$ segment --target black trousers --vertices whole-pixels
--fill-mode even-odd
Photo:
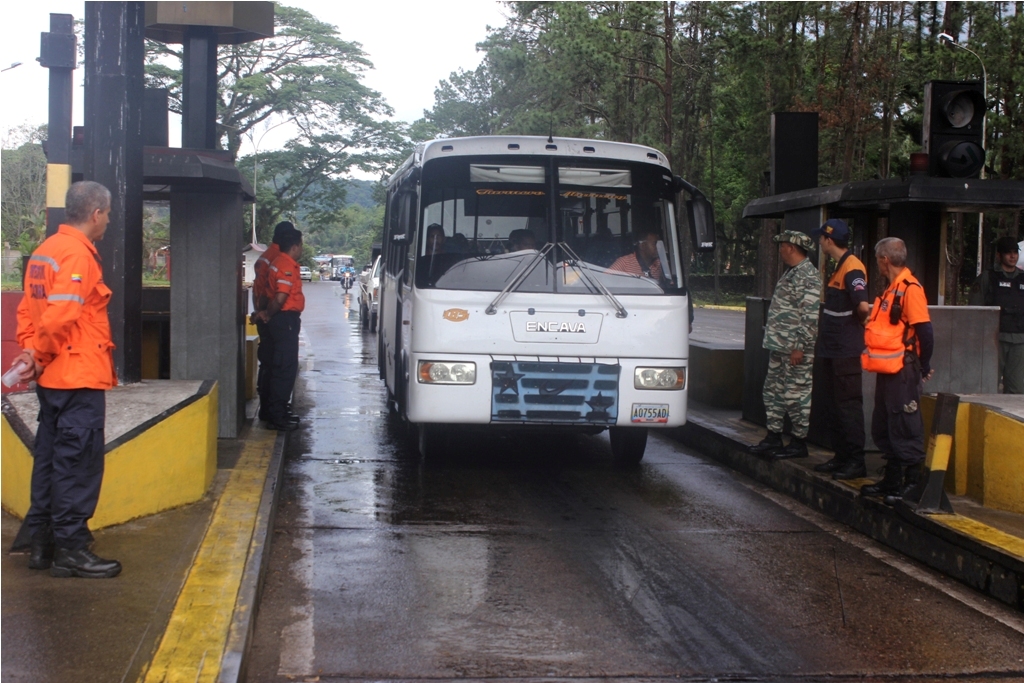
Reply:
[[[823,406],[826,424],[829,431],[831,443],[837,456],[844,460],[864,461],[865,434],[861,361],[859,357],[849,358],[823,358],[821,367],[823,375],[822,381],[823,395],[825,399]]]
[[[31,486],[31,504],[25,522],[32,535],[50,526],[57,546],[72,550],[86,547],[93,539],[87,525],[95,511],[100,491],[104,468],[105,391],[92,389],[61,390],[36,387],[40,405],[39,422],[33,452],[34,459]]]
[[[260,399],[260,418],[267,417],[266,409],[269,399],[267,375],[268,377],[273,356],[273,343],[268,324],[257,320],[256,325],[259,338],[257,357],[259,364],[257,378],[257,393]]]
[[[898,460],[901,465],[916,465],[924,462],[923,422],[920,410],[920,394],[921,374],[916,358],[909,354],[903,368],[898,374],[877,374],[874,407],[872,418],[872,437],[885,458]]]
[[[298,359],[300,324],[300,314],[295,311],[278,312],[272,317],[267,325],[272,344],[273,352],[269,368],[269,375],[264,378],[267,388],[266,418],[271,422],[284,422],[287,411],[287,407],[298,371]]]

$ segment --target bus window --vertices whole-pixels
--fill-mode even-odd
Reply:
[[[425,173],[417,244],[416,286],[500,292],[521,268],[532,268],[530,275],[517,288],[522,291],[594,294],[593,280],[597,279],[614,294],[658,294],[674,291],[679,287],[674,265],[662,270],[659,251],[651,258],[653,246],[643,248],[642,241],[659,242],[668,261],[676,262],[675,229],[672,219],[672,197],[661,176],[642,169],[571,167],[557,167],[558,195],[553,218],[547,179],[549,171],[545,166],[474,163],[464,158],[438,161],[432,172]],[[531,257],[551,241],[559,245],[542,264],[531,263]],[[623,269],[622,259],[639,264]]]

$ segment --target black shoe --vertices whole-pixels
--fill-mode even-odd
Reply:
[[[912,489],[917,486],[923,473],[923,466],[919,464],[907,466],[904,471],[903,482],[898,492],[886,496],[884,502],[888,505],[894,505],[896,501],[901,500],[909,495]]]
[[[824,463],[821,463],[813,467],[814,471],[822,473],[831,473],[841,469],[844,463],[844,459],[837,455]]]
[[[55,552],[55,544],[51,529],[47,526],[36,531],[32,538],[30,549],[30,557],[28,565],[29,569],[42,570],[49,569],[52,564]]]
[[[75,550],[69,550],[58,547],[50,571],[52,576],[60,578],[66,578],[74,576],[85,578],[113,578],[121,572],[121,564],[115,560],[107,560],[99,557],[86,548]]]
[[[767,435],[757,444],[749,447],[749,452],[756,455],[766,456],[771,454],[775,451],[783,448],[783,441],[780,433],[768,431]]]
[[[793,437],[788,446],[782,449],[774,451],[770,457],[774,460],[778,460],[809,457],[805,441],[797,437]]]
[[[298,422],[291,422],[287,421],[281,422],[272,422],[268,424],[270,428],[280,432],[288,432],[296,430],[300,426]]]
[[[892,496],[900,493],[903,480],[902,469],[898,461],[894,459],[886,460],[883,478],[876,483],[863,486],[860,490],[861,495],[870,496]]]
[[[863,478],[867,476],[866,466],[863,460],[848,460],[838,469],[833,473],[832,478],[835,480],[850,480]]]

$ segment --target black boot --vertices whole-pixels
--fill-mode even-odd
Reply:
[[[71,550],[58,547],[50,570],[52,577],[65,578],[75,576],[85,578],[113,578],[121,572],[121,564],[115,560],[107,560],[99,557],[86,548]]]
[[[55,547],[54,540],[51,528],[47,525],[37,530],[32,537],[30,552],[30,557],[28,565],[30,569],[42,570],[50,568],[54,557]]]
[[[835,480],[850,480],[863,478],[867,476],[867,472],[865,463],[862,457],[848,460],[838,469],[833,473],[832,478]]]
[[[757,444],[749,447],[749,452],[756,455],[766,456],[771,454],[778,450],[783,448],[783,441],[780,433],[768,431],[764,439]]]
[[[834,457],[827,461],[814,466],[814,471],[822,473],[830,473],[835,472],[842,468],[845,462],[845,458],[837,453]]]
[[[771,456],[772,459],[777,460],[808,457],[808,451],[804,439],[796,437],[792,437],[789,444],[785,448],[775,451]]]
[[[880,496],[895,495],[901,491],[902,479],[902,469],[897,459],[891,459],[886,461],[883,478],[875,484],[868,484],[860,488],[861,495],[870,496]]]
[[[920,463],[906,467],[904,472],[902,485],[898,492],[886,496],[884,502],[889,505],[893,505],[897,500],[901,500],[918,484],[923,472],[923,467]]]

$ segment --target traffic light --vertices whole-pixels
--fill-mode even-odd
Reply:
[[[975,81],[936,81],[925,83],[924,96],[924,150],[929,156],[929,175],[934,176],[961,178],[977,177],[984,166],[985,158],[983,134],[986,106],[983,83]]]

